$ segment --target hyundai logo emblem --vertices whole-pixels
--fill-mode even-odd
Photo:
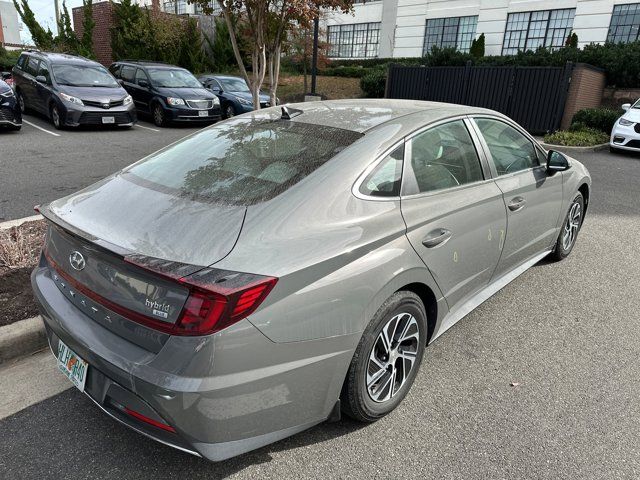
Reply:
[[[76,251],[71,252],[71,253],[69,257],[69,261],[72,268],[78,271],[80,271],[84,269],[86,265],[85,258],[80,252]]]

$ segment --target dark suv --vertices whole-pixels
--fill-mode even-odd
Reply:
[[[175,66],[155,62],[135,61],[125,61],[114,62],[109,69],[114,76],[119,79],[126,90],[133,97],[135,105],[139,112],[151,114],[156,126],[164,126],[171,122],[202,122],[213,123],[221,118],[220,103],[216,95],[207,90],[188,70]]]
[[[129,127],[133,125],[137,119],[135,108],[131,97],[104,67],[98,63],[82,57],[73,55],[35,51],[27,51],[22,53],[13,69],[14,86],[22,112],[31,109],[47,116],[58,130],[66,126],[93,125],[115,125]]]

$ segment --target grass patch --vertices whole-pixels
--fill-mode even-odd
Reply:
[[[558,131],[544,136],[544,142],[548,144],[564,146],[572,146],[583,147],[594,146],[609,142],[609,135],[599,130],[591,128],[583,128],[578,130]]]
[[[317,76],[317,91],[323,98],[330,99],[341,99],[358,98],[362,97],[362,92],[360,88],[360,78],[354,78],[321,76]],[[295,75],[291,76],[281,76],[278,83],[277,95],[282,103],[303,101],[305,92],[304,89],[304,79],[302,75]],[[263,91],[267,91],[269,86],[267,81],[263,87]],[[308,79],[308,87],[310,90],[311,78],[309,74]]]

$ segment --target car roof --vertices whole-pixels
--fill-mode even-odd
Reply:
[[[160,62],[139,60],[122,60],[114,62],[114,64],[127,64],[142,67],[166,68],[169,69],[181,69],[185,70],[185,68],[174,65],[164,63]]]
[[[34,51],[25,51],[24,53],[27,55],[46,59],[55,63],[66,64],[97,64],[97,62],[87,58],[80,56],[70,54],[50,52]]]
[[[479,113],[487,113],[496,114],[492,110],[447,103],[394,99],[351,99],[349,100],[334,100],[315,102],[300,103],[288,105],[290,108],[302,111],[302,113],[293,117],[294,121],[350,130],[363,133],[374,128],[406,116],[412,115],[420,117],[420,123],[426,124],[449,117]]]

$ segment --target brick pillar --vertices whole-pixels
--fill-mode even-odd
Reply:
[[[582,63],[577,63],[574,67],[568,92],[563,116],[561,124],[561,129],[567,129],[570,125],[574,114],[579,110],[586,108],[595,108],[600,107],[606,82],[604,70]]]
[[[108,66],[114,61],[111,46],[111,34],[110,30],[113,24],[113,5],[108,1],[101,2],[93,4],[93,18],[95,25],[93,32],[93,43],[96,60],[105,66]],[[75,7],[72,12],[74,31],[79,38],[83,32],[83,7]]]

